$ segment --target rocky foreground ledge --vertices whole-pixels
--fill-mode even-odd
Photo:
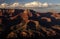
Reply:
[[[60,37],[60,13],[46,12],[45,13],[37,12],[33,10],[27,9],[29,10],[24,9],[26,10],[20,9],[0,9],[0,38],[3,39],[59,39]],[[22,15],[22,13],[23,13],[23,14]]]

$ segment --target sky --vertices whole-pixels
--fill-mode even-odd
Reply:
[[[56,3],[60,3],[60,0],[0,0],[0,4],[3,3],[12,3],[17,2],[24,3],[29,2],[38,1],[44,3],[44,2],[56,4]]]
[[[9,7],[19,7],[17,6],[21,7],[19,6],[24,7],[47,7],[52,6],[51,9],[53,8],[55,10],[59,9],[60,12],[60,1],[60,0],[0,0],[0,8]],[[55,7],[54,5],[56,5],[54,4],[59,5],[59,7]],[[19,4],[22,3],[24,4]],[[38,2],[37,3],[37,1],[38,1]],[[50,5],[50,3],[51,3],[51,4]],[[49,9],[50,9],[50,8],[49,7]],[[43,10],[42,9],[42,11],[43,11]]]

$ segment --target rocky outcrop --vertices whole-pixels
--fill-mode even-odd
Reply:
[[[60,14],[59,13],[55,13],[49,12],[44,13],[36,12],[32,10],[28,9],[23,10],[21,9],[17,10],[19,9],[1,9],[0,12],[0,18],[1,16],[0,20],[0,24],[3,24],[0,26],[4,26],[1,28],[0,27],[1,37],[8,39],[11,38],[44,38],[42,37],[47,38],[57,38],[55,37],[60,38],[59,35],[60,37],[60,18],[59,20]],[[2,23],[1,21],[2,19]],[[12,19],[11,20],[11,18],[12,18]],[[3,33],[2,34],[2,32],[3,32]]]

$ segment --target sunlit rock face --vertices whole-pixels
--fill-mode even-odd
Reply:
[[[22,33],[21,31],[21,35],[24,37],[27,37],[27,33],[23,31]]]
[[[60,26],[58,25],[54,25],[56,26],[52,26],[52,28],[60,30]]]
[[[10,32],[7,37],[8,39],[11,38],[17,37],[16,33],[12,32]]]
[[[21,15],[21,16],[23,19],[23,20],[27,21],[28,20],[28,16],[29,10],[28,9],[24,10],[24,11]]]
[[[41,19],[43,20],[47,20],[47,22],[51,22],[51,19],[46,17],[42,17]]]
[[[51,16],[55,17],[56,19],[60,19],[60,14],[56,13],[53,13]]]

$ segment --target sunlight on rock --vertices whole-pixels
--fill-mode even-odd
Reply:
[[[54,25],[56,26],[52,26],[52,28],[60,30],[60,26],[58,25]]]
[[[47,22],[51,22],[51,18],[44,17],[40,18],[43,20],[47,20]]]
[[[16,33],[12,32],[9,33],[7,38],[12,38],[17,37]]]
[[[24,37],[28,36],[27,35],[27,33],[23,31],[22,33],[21,31],[21,35]]]

